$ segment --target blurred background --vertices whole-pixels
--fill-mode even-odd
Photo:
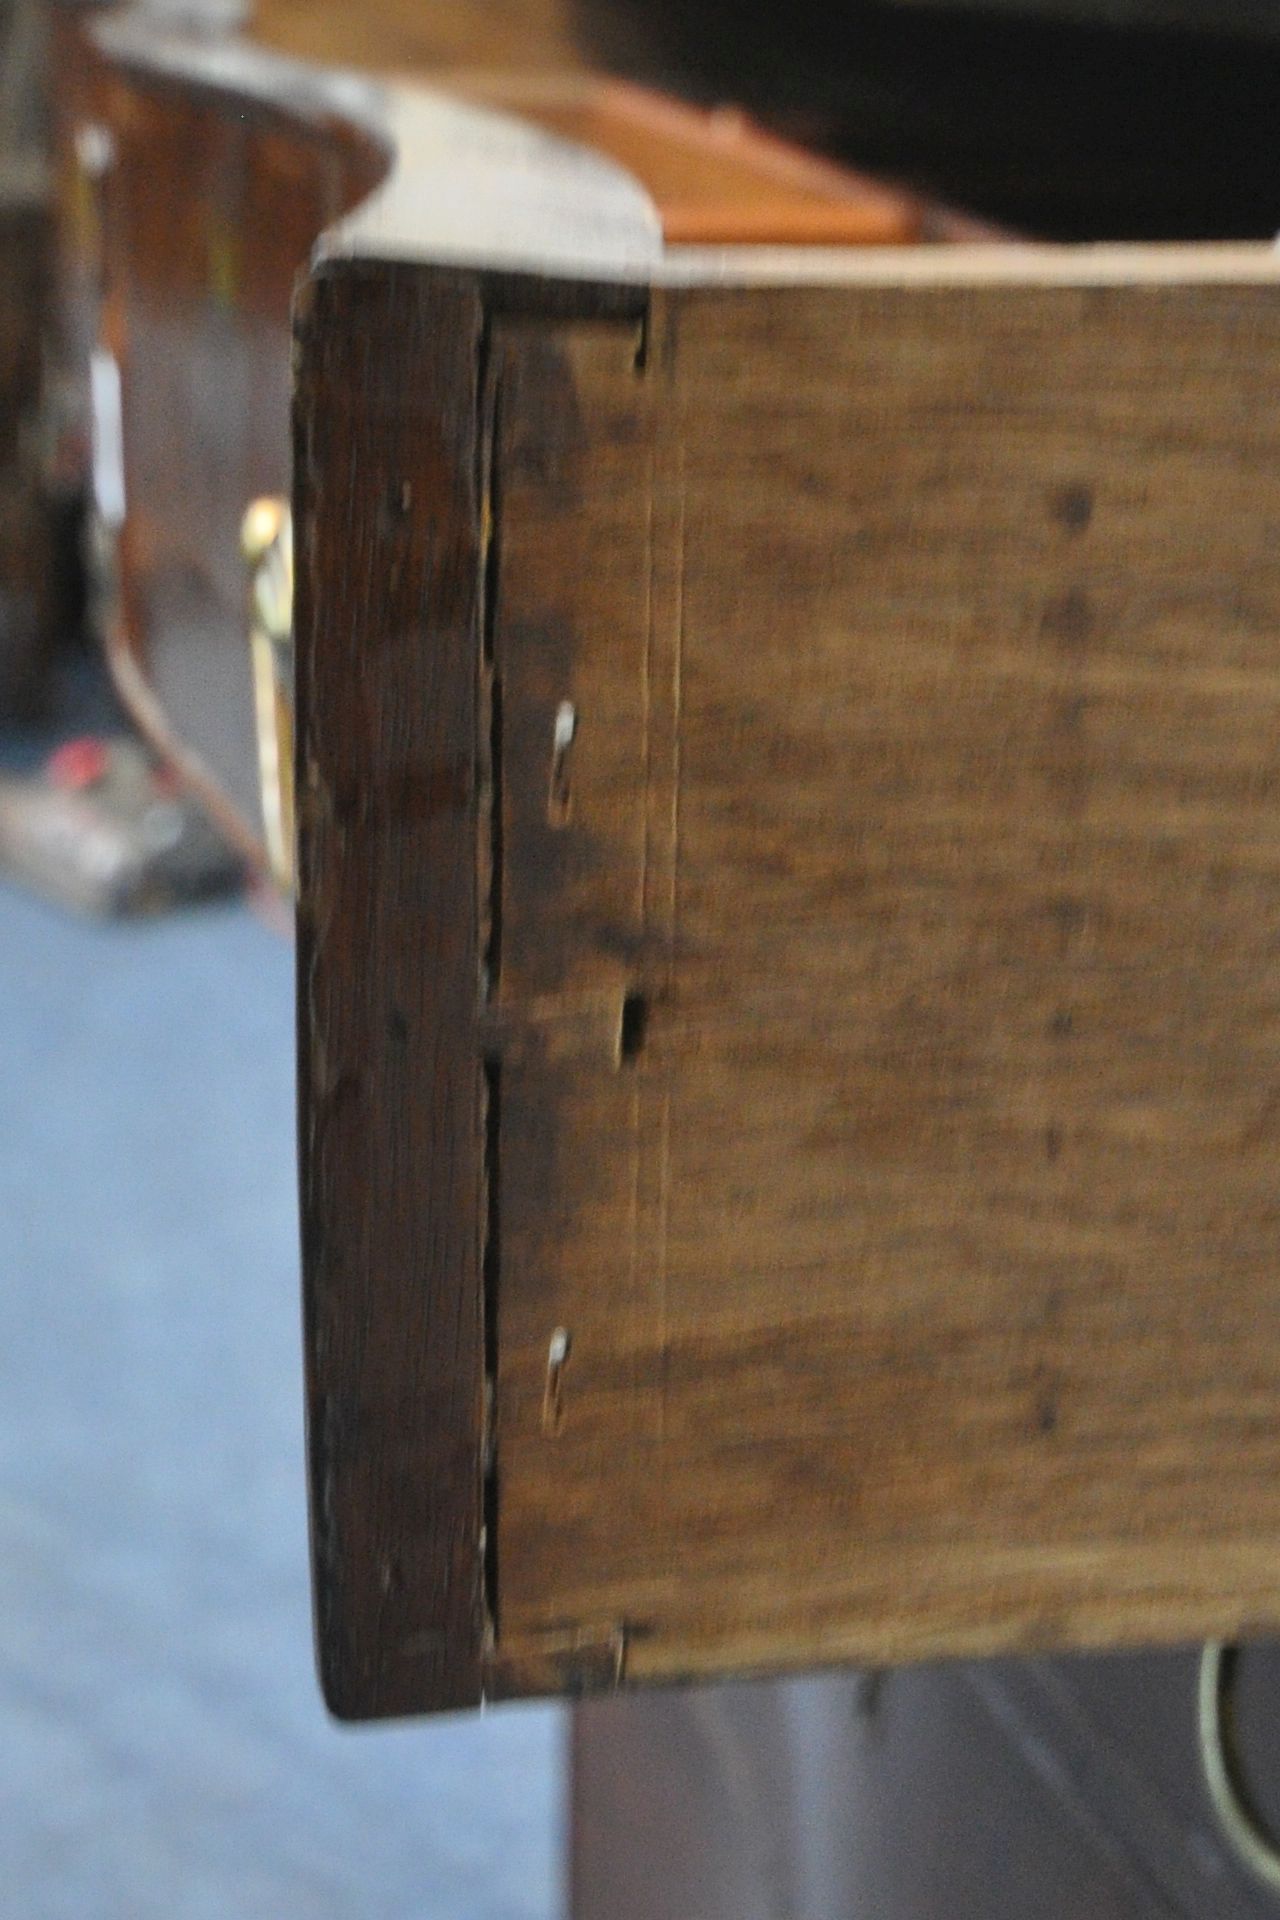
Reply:
[[[196,908],[143,923],[75,922],[67,911],[6,887],[0,897],[0,1650],[0,1911],[22,1920],[410,1920],[551,1920],[561,1912],[564,1755],[559,1711],[518,1707],[433,1723],[350,1731],[328,1721],[313,1674],[308,1581],[293,1143],[292,952],[239,901]]]

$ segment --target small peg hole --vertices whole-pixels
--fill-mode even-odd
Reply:
[[[625,996],[622,1005],[619,1032],[619,1061],[623,1064],[631,1063],[637,1058],[645,1043],[649,1017],[649,1005],[646,997],[642,993],[632,992]]]

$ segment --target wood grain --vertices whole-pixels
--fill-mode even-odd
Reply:
[[[1267,373],[1280,333],[1272,286],[758,288],[656,295],[639,367],[631,342],[568,326],[519,352],[504,453],[500,650],[506,686],[504,978],[511,1066],[504,1071],[498,1370],[502,1674],[536,1676],[541,1648],[622,1647],[614,1665],[635,1679],[719,1667],[1158,1639],[1272,1623],[1279,1617],[1275,1154],[1278,702],[1277,409]],[[571,818],[548,821],[552,716],[562,700],[577,711]],[[646,1006],[643,1046],[628,1060],[606,1044],[629,994]],[[558,1334],[569,1342],[548,1418],[548,1351]]]
[[[300,315],[301,372],[297,400],[298,876],[301,1162],[312,1511],[321,1678],[335,1713],[367,1716],[477,1700],[483,1635],[483,1085],[476,1026],[481,959],[477,889],[477,653],[481,536],[477,444],[481,316],[475,285],[463,279],[355,272],[319,276]]]
[[[345,1536],[317,1535],[347,1711],[727,1670],[1170,1639],[1274,1626],[1280,1615],[1274,954],[1280,924],[1279,422],[1267,371],[1280,340],[1274,277],[1023,282],[961,259],[939,280],[633,291],[335,263],[304,334],[302,527],[314,516],[304,781],[319,782],[304,866],[304,1091],[312,1360],[349,1436]],[[431,486],[458,527],[457,626],[392,645],[407,566],[383,502],[415,459],[451,459]],[[462,1678],[406,1669],[395,1685],[378,1554],[407,1554],[405,1618],[464,1563],[487,1604]],[[396,801],[357,810],[332,839],[325,792],[387,792],[388,771],[457,719],[457,839],[405,839]],[[482,1521],[476,1452],[462,1457],[440,1413],[493,1398]],[[421,694],[427,677],[471,675],[470,747],[457,708]],[[397,1006],[422,1074],[406,1079],[384,1054],[383,1024]],[[444,970],[399,931],[411,901],[446,949]],[[392,306],[422,369],[395,357]]]
[[[985,283],[979,255],[970,282],[669,289],[650,296],[347,263],[328,270],[303,333],[304,682],[303,1091],[314,1434],[317,1506],[330,1695],[355,1714],[708,1671],[1165,1639],[1270,1626],[1279,1618],[1275,1160],[1277,837],[1279,411],[1266,374],[1280,334],[1276,286],[1163,276],[1147,285]],[[395,1666],[426,1610],[484,1584],[485,1610],[451,1615],[461,1666]],[[456,810],[426,830],[405,814],[440,725],[455,730]],[[404,625],[442,541],[451,565],[447,627]],[[402,534],[385,504],[426,461],[425,524]],[[395,1614],[379,1584],[389,1558],[406,1571]],[[476,1422],[483,1374],[496,1412],[486,1450]],[[386,1050],[400,1008],[412,1073]]]

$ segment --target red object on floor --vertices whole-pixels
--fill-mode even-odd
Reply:
[[[105,742],[93,736],[81,736],[65,742],[53,752],[46,765],[46,776],[51,785],[66,791],[79,791],[96,784],[103,779],[108,769],[109,749]]]

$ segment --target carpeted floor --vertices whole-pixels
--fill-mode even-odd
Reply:
[[[312,1678],[306,1558],[293,1172],[291,953],[238,906],[130,929],[86,926],[10,891],[0,895],[0,1916],[14,1920],[546,1920],[561,1913],[562,1719],[550,1709],[511,1709],[435,1723],[353,1732],[328,1722]]]

